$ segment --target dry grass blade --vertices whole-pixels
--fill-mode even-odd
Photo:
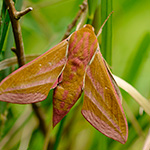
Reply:
[[[123,101],[123,105],[125,110],[126,110],[126,114],[128,117],[128,119],[131,123],[139,137],[144,137],[144,133],[138,121],[133,113],[133,112],[130,108],[126,102],[127,101]]]
[[[146,113],[150,116],[150,102],[145,98],[133,87],[128,83],[122,79],[114,75],[113,76],[117,83],[119,87],[120,87],[132,96],[140,106],[144,109]]]
[[[20,145],[18,149],[23,150],[27,150],[28,149],[32,134],[35,128],[37,128],[38,124],[38,123],[35,117],[31,117],[29,121],[28,121],[26,125],[23,129],[22,137],[21,138]]]
[[[144,145],[143,150],[150,150],[150,128],[149,131]]]
[[[17,130],[21,127],[31,114],[32,112],[31,107],[27,106],[25,110],[21,115],[16,121],[12,128],[10,130],[6,135],[1,141],[0,144],[0,148],[2,148],[8,143],[11,138],[15,133],[16,131],[17,133]]]
[[[13,58],[9,58],[4,60],[0,62],[0,71],[6,69],[6,68],[16,64],[19,63],[17,61],[17,57],[11,57]],[[25,57],[27,61],[30,61],[38,57],[40,55],[38,54],[35,54],[31,55],[26,55]]]

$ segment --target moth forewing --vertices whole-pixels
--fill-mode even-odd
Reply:
[[[106,67],[103,61],[103,58],[100,52],[101,51],[98,51],[90,65],[88,67],[86,73],[85,81],[84,94],[84,100],[83,104],[82,113],[86,120],[94,127],[105,135],[124,144],[126,142],[128,134],[128,128],[127,123],[123,109],[120,102],[120,99],[114,87],[112,80]]]
[[[23,66],[18,69],[5,78],[0,84],[0,100],[2,101],[14,103],[19,103],[23,104],[32,103],[38,102],[44,100],[47,96],[49,92],[50,89],[52,88],[58,77],[62,72],[66,63],[67,58],[66,57],[66,52],[68,45],[68,41],[64,40],[56,46],[52,48],[48,51],[34,60]]]

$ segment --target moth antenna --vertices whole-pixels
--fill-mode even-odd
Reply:
[[[108,20],[110,16],[111,16],[114,11],[112,11],[105,20],[100,28],[97,35],[98,38],[101,33],[102,31],[102,29]]]

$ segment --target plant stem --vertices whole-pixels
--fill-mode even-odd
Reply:
[[[25,10],[20,12],[16,11],[13,0],[5,0],[6,5],[8,10],[11,22],[13,30],[13,31],[16,47],[17,48],[12,50],[16,53],[14,54],[16,54],[19,66],[20,67],[24,65],[25,64],[25,60],[24,49],[22,36],[20,23],[19,22],[20,17],[24,15],[30,11],[32,10],[30,6],[29,8]],[[32,104],[32,107],[38,119],[39,119],[41,131],[42,131],[45,136],[46,134],[46,127],[45,120],[43,116],[44,116],[42,112],[39,107],[36,104]]]
[[[16,10],[14,4],[13,0],[5,0],[5,2],[7,6],[11,22],[13,30],[16,47],[16,51],[15,52],[17,56],[19,67],[23,66],[25,63],[24,49],[22,37],[21,28],[19,21],[20,20],[15,19]]]
[[[84,1],[83,2],[80,6],[80,10],[78,12],[76,16],[72,22],[73,23],[69,24],[66,32],[63,38],[61,39],[63,40],[67,38],[70,34],[71,31],[76,24],[82,13],[86,10],[87,4],[86,0]]]
[[[112,63],[112,17],[111,15],[104,27],[102,33],[102,40],[101,51],[103,56],[110,66]],[[101,7],[102,21],[101,20],[102,24],[108,16],[112,11],[112,0],[102,0],[101,3]]]

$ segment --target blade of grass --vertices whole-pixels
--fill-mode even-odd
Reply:
[[[17,64],[17,58],[16,57],[12,57],[7,59],[6,59],[0,62],[0,71],[12,66],[13,65]],[[26,55],[25,57],[28,63],[29,60],[30,61],[31,61],[41,55],[37,54],[32,54],[30,55]]]
[[[10,48],[11,48],[13,44],[12,31],[12,27],[11,29],[9,25],[8,30],[8,34],[6,39],[6,43],[5,50],[3,54],[3,57],[6,58],[10,57],[12,53],[10,53]],[[6,111],[7,111],[7,106],[8,106],[6,102],[2,102],[1,100],[0,105],[0,115],[4,116]],[[7,69],[0,72],[0,80],[7,76],[9,74],[10,70],[10,68],[7,68]],[[3,127],[4,126],[0,125],[0,131],[1,129],[0,134],[0,138],[3,132]],[[5,121],[3,121],[3,120],[0,116],[0,121],[4,122],[1,124],[5,125]]]
[[[1,19],[2,23],[0,29],[0,54],[2,51],[3,47],[6,36],[6,32],[7,33],[10,21],[9,15],[7,10],[6,12],[7,7],[6,9],[6,6],[4,0],[3,1],[2,12],[1,17],[2,15],[2,21]],[[14,0],[15,6],[17,10],[21,10],[22,5],[23,1],[24,0],[20,0],[16,2],[16,0]]]
[[[9,52],[11,51],[10,50],[13,45],[14,39],[12,37],[12,28],[9,27],[8,32],[7,38],[6,41],[5,52],[3,53],[4,57],[3,55],[4,58],[8,58],[13,54]],[[0,80],[7,76],[10,72],[10,68],[8,68],[6,69],[1,71],[0,74]],[[0,114],[2,115],[6,112],[4,111],[8,108],[6,108],[7,104],[6,102],[2,102],[1,100],[0,105],[1,108],[0,111],[1,109]]]
[[[63,128],[65,119],[66,119],[66,116],[61,120],[60,125],[58,131],[56,135],[56,140],[54,146],[54,150],[57,150],[60,140],[62,133]]]
[[[10,21],[9,15],[7,10],[6,12],[6,6],[3,0],[2,12],[1,17],[2,15],[2,21],[1,19],[2,23],[0,29],[0,52],[1,54],[4,43],[7,31],[8,31],[8,28]]]
[[[138,136],[140,136],[144,137],[144,134],[142,129],[134,114],[133,113],[133,112],[129,107],[126,101],[124,99],[123,104],[123,105],[126,111],[126,113],[128,117],[128,119],[132,124],[135,129],[136,133],[137,131]]]
[[[36,124],[37,121],[35,117],[31,117],[29,121],[27,123],[23,129],[21,138],[19,148],[17,149],[22,150],[27,150],[28,149],[31,138],[32,135],[34,130],[37,128],[38,124],[37,122]]]
[[[106,24],[104,26],[102,30],[102,39],[101,50],[102,54],[105,59],[109,64],[109,65],[113,64],[111,63],[112,53],[112,15],[108,20]],[[110,13],[111,11],[112,13],[112,0],[101,0],[101,24],[103,24],[103,23]],[[101,134],[98,137],[98,140],[100,137],[100,141],[99,146],[102,147],[103,150],[107,150],[108,148],[108,140],[107,140],[108,138]],[[95,140],[97,137],[97,136],[95,136]],[[94,141],[93,144],[91,145],[94,145]],[[95,132],[97,132],[96,130]]]
[[[127,67],[126,65],[125,70],[123,76],[129,83],[135,83],[137,78],[138,74],[139,71],[142,66],[143,62],[144,63],[146,55],[149,49],[148,48],[150,45],[150,34],[149,32],[145,34],[142,39],[137,49],[135,50],[137,51],[132,51],[135,53],[130,55],[132,56],[130,57],[128,62],[130,62],[130,66],[127,62]]]
[[[2,56],[6,59],[7,57],[7,59],[11,57],[12,55],[12,53],[10,51],[11,47],[12,47],[14,42],[14,38],[12,38],[13,34],[12,29],[9,25],[8,34],[6,39],[6,43],[5,47],[4,56]],[[3,78],[9,75],[10,73],[10,68],[7,68],[5,71],[4,69]]]
[[[97,34],[101,26],[101,4],[100,0],[98,0],[98,3],[95,11],[94,16],[92,23],[92,27],[93,26],[95,30],[94,30],[97,36]]]
[[[144,109],[146,113],[150,116],[150,102],[146,99],[133,87],[128,83],[122,79],[114,75],[113,76],[117,83],[119,87],[121,87],[123,89],[134,98],[134,101],[135,99],[137,103]]]
[[[101,51],[103,56],[109,65],[113,64],[112,63],[112,17],[111,15],[107,22],[103,28],[102,33],[102,38]],[[107,17],[112,11],[112,0],[102,0],[101,3],[101,16],[102,14],[101,20],[102,25],[103,23]]]
[[[88,0],[88,15],[87,24],[92,24],[92,22],[94,18],[95,11],[98,4],[98,0],[93,0],[95,1],[91,0]]]
[[[24,111],[16,121],[13,126],[9,131],[4,137],[1,141],[0,143],[0,147],[2,148],[9,142],[9,138],[10,140],[14,134],[17,133],[17,132],[21,127],[25,125],[25,124],[29,119],[32,115],[33,114],[31,110],[31,106],[30,108],[28,105]]]
[[[3,21],[4,21],[6,9],[6,4],[5,6],[4,0],[0,2],[0,12],[1,10],[0,18],[1,22],[0,23],[0,34],[1,36],[1,32],[2,28],[1,29],[2,25],[1,27]]]
[[[93,140],[92,144],[90,148],[90,150],[100,150],[98,149],[104,150],[108,150],[107,143],[107,141],[108,137],[107,137],[101,133],[98,133],[100,132],[96,130],[94,134],[96,134],[93,136],[95,136]]]
[[[2,10],[3,1],[1,1],[0,4],[0,10]],[[0,17],[1,19],[1,14]],[[1,22],[0,24],[1,26]]]
[[[144,144],[143,150],[149,150],[150,148],[150,128],[146,139],[146,140]]]

